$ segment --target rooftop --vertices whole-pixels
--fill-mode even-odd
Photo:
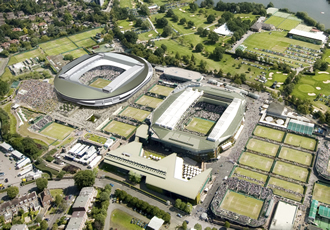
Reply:
[[[197,81],[201,79],[202,77],[202,76],[199,72],[188,70],[182,68],[172,67],[168,67],[164,69],[164,73],[165,75],[169,75],[175,77],[177,77],[181,79],[183,78],[192,81]]]
[[[150,220],[150,221],[148,225],[149,228],[155,230],[159,230],[163,224],[164,222],[164,220],[155,216]]]
[[[295,215],[296,217],[297,206],[288,204],[283,202],[279,201],[276,211],[275,216],[274,216],[269,229],[272,230],[279,230],[292,229],[294,223]]]
[[[291,30],[290,30],[289,34],[297,35],[300,36],[309,38],[321,41],[324,43],[326,42],[327,38],[328,37],[324,35],[323,32],[315,32],[317,33],[303,31],[301,30],[293,29]]]

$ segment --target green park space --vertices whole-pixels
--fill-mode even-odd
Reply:
[[[107,138],[96,135],[94,134],[88,133],[85,135],[85,139],[86,138],[89,140],[100,143],[100,144],[104,144],[106,142]]]
[[[89,38],[83,40],[81,40],[77,42],[74,43],[79,47],[89,47],[97,44],[93,39]]]
[[[116,209],[112,211],[111,215],[111,219],[110,224],[111,228],[119,230],[142,230],[142,228],[137,225],[133,224],[131,224],[131,221],[133,217],[127,213],[118,209]]]
[[[277,89],[282,89],[282,83],[284,83],[284,82],[288,76],[288,74],[284,74],[277,71],[273,71],[275,72],[270,72],[267,77],[267,81],[265,85],[269,87],[272,86],[275,81],[277,81],[277,84],[280,85],[281,85],[281,87]]]
[[[308,166],[310,166],[312,162],[313,159],[313,155],[309,153],[293,149],[292,148],[282,147],[280,152],[279,154],[279,158],[280,158],[295,162]]]
[[[141,104],[139,105],[147,106],[151,108],[156,108],[161,104],[163,100],[158,98],[151,97],[149,96],[143,95],[143,96],[139,98],[136,102],[136,104]]]
[[[70,51],[66,53],[63,53],[63,56],[67,55],[65,54],[70,54],[72,55],[74,59],[78,58],[86,54],[88,54],[84,49],[80,48],[81,49],[75,49],[77,50]]]
[[[99,28],[95,29],[84,32],[74,35],[70,36],[69,39],[73,41],[74,42],[75,42],[89,38],[94,36],[98,33],[102,33],[100,32],[104,29],[102,28]]]
[[[144,33],[142,33],[138,34],[138,37],[140,41],[143,41],[148,40],[154,38],[158,37],[157,36],[157,33],[155,31],[151,30],[151,31]]]
[[[280,24],[285,20],[285,18],[276,16],[272,16],[266,20],[265,23],[267,24],[271,24],[275,26],[276,27]]]
[[[136,8],[134,7],[133,7],[133,3],[135,7],[136,3],[134,1],[130,0],[121,0],[120,3],[120,7],[123,8],[127,8],[125,7],[131,8]]]
[[[76,49],[77,47],[74,43],[70,42],[72,43],[67,43],[57,47],[50,49],[45,50],[45,51],[48,56],[53,56],[58,55],[62,53],[63,53]]]
[[[116,134],[123,137],[127,138],[135,131],[136,127],[132,125],[127,124],[113,120],[107,126],[102,129],[107,132]]]
[[[30,124],[26,123],[25,123],[18,128],[18,133],[25,137],[27,136],[33,138],[35,141],[38,140],[42,141],[44,145],[45,143],[48,145],[49,145],[54,142],[54,139],[43,135],[41,135],[38,133],[32,132],[29,130]]]
[[[249,170],[240,167],[236,167],[233,172],[232,177],[237,177],[238,179],[247,181],[252,183],[259,184],[263,186],[265,183],[268,177],[269,176],[259,173]],[[249,178],[245,178],[238,176],[239,175],[240,175],[255,179],[264,183],[262,184],[261,184],[253,180],[247,179]],[[236,174],[238,174],[237,175],[233,175]]]
[[[253,219],[258,219],[261,209],[263,205],[263,201],[238,193],[228,190],[220,206],[221,209],[227,210],[242,215],[247,216]]]
[[[31,58],[43,56],[43,55],[42,51],[38,48],[31,51],[24,52],[13,56],[10,59],[8,65],[10,65],[18,63]]]
[[[304,187],[300,185],[286,181],[277,178],[271,177],[270,178],[268,182],[268,185],[273,185],[289,190],[302,194],[304,194]],[[271,187],[271,190],[272,188],[274,194],[290,199],[300,202],[302,198],[302,197],[294,195],[294,194],[284,191],[283,190]]]
[[[259,169],[264,171],[269,172],[273,164],[273,159],[269,159],[271,158],[261,156],[247,152],[244,152],[241,156],[239,160],[239,163],[244,165],[249,166],[253,168]]]
[[[160,85],[154,85],[149,91],[149,92],[165,96],[168,96],[173,90],[173,88]]]
[[[289,31],[292,29],[293,29],[299,25],[300,23],[300,21],[298,20],[290,19],[286,19],[286,20],[280,23],[277,27],[278,28]]]
[[[290,133],[288,133],[284,141],[284,143],[299,147],[301,147],[310,150],[314,150],[316,145],[316,141],[315,139],[302,136]]]
[[[324,203],[329,204],[330,204],[330,186],[324,184],[316,183],[315,183],[313,191],[313,195],[312,199],[317,200]]]
[[[195,117],[191,119],[191,120],[185,128],[188,130],[200,133],[205,135],[208,134],[212,127],[214,126],[215,122],[199,118]]]
[[[307,181],[309,174],[309,170],[306,168],[301,167],[287,163],[279,161],[276,161],[274,168],[273,167],[272,173],[283,176],[289,178],[304,182],[308,182]]]
[[[49,125],[40,132],[42,134],[47,136],[52,137],[56,139],[62,140],[71,133],[74,129],[70,127],[53,122],[53,123]]]
[[[147,159],[150,155],[152,155],[156,157],[164,158],[166,156],[164,155],[163,155],[160,153],[151,152],[151,151],[144,150],[144,152],[143,156],[146,156]]]
[[[265,138],[272,140],[274,140],[278,142],[281,142],[283,139],[285,132],[278,130],[270,128],[263,126],[257,126],[255,130],[254,131],[254,135]]]
[[[124,31],[130,29],[134,27],[135,22],[128,20],[119,20],[117,24],[121,31]]]
[[[326,49],[324,53],[323,52],[322,60],[327,62],[330,63],[330,49]]]
[[[276,156],[279,146],[279,145],[274,144],[256,139],[252,138],[251,138],[248,143],[246,147],[248,149],[254,151],[272,156]]]
[[[59,147],[64,147],[69,144],[74,140],[74,137],[69,137],[67,138],[63,141]]]
[[[150,112],[148,111],[143,110],[132,107],[127,107],[125,110],[120,113],[120,116],[124,116],[129,117],[141,122],[143,121],[149,116]]]

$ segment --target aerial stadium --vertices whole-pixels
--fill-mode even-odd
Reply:
[[[246,101],[244,96],[238,93],[224,89],[209,87],[191,87],[184,89],[176,89],[153,113],[151,119],[150,132],[151,134],[150,139],[161,144],[165,147],[175,152],[183,152],[201,160],[211,159],[218,157],[221,151],[230,148],[238,137],[243,128]]]
[[[131,97],[150,81],[153,75],[153,68],[147,61],[142,58],[124,53],[112,53],[101,53],[89,55],[85,55],[71,62],[62,68],[54,80],[54,85],[57,92],[63,99],[87,106],[107,106],[125,101]]]

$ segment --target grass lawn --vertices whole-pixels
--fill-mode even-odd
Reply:
[[[281,87],[277,89],[281,89],[283,88],[281,83],[285,83],[284,82],[288,76],[289,75],[283,75],[283,73],[279,73],[273,72],[272,77],[271,77],[268,75],[266,84],[265,85],[269,87],[272,86],[275,81],[276,81],[278,82],[276,83],[281,85]]]
[[[127,8],[125,7],[132,8],[132,2],[134,1],[128,0],[120,0],[120,7],[123,8]]]
[[[185,128],[189,130],[204,134],[208,134],[210,130],[211,130],[215,123],[216,122],[214,122],[207,120],[195,117],[194,117]]]
[[[276,156],[277,150],[278,152],[279,145],[274,144],[259,140],[253,138],[251,139],[250,139],[246,147],[247,149],[272,156]]]
[[[330,186],[322,185],[324,184],[315,183],[313,191],[313,196],[312,198],[316,200],[320,201],[327,204],[330,204]]]
[[[313,159],[313,155],[309,153],[304,152],[297,150],[285,147],[282,147],[280,152],[279,154],[279,158],[281,158],[295,162],[308,166],[312,165],[311,164]]]
[[[74,43],[79,47],[87,47],[92,46],[96,44],[97,44],[93,39],[89,38],[85,39]]]
[[[67,138],[62,142],[60,147],[63,147],[67,145],[73,141],[74,139],[74,137],[69,137]]]
[[[52,48],[63,46],[61,45],[72,43],[67,37],[63,37],[65,38],[61,38],[59,39],[53,40],[40,44],[39,43],[39,48],[40,46],[43,50],[54,49]]]
[[[119,114],[122,116],[124,116],[132,118],[138,121],[143,121],[147,118],[150,113],[151,112],[139,109],[132,107],[127,107],[127,108]]]
[[[68,52],[68,51],[76,49],[77,47],[74,43],[70,42],[72,43],[67,43],[57,47],[51,49],[47,49],[45,52],[50,56],[54,56],[62,53]]]
[[[225,196],[222,202],[220,207],[223,209],[234,212],[241,215],[247,216],[253,219],[258,219],[261,209],[263,205],[263,201],[234,192],[229,190]]]
[[[73,35],[68,38],[74,42],[80,41],[94,36],[98,33],[99,33],[104,29],[102,28],[99,28],[95,29],[84,32],[74,35]]]
[[[290,30],[295,28],[296,27],[300,24],[300,21],[291,19],[286,19],[286,20],[281,22],[277,27],[278,28],[285,30],[291,31]]]
[[[91,83],[89,86],[96,88],[103,88],[108,85],[109,85],[109,84],[111,81],[105,79],[99,78],[98,79]]]
[[[155,38],[157,37],[157,33],[156,32],[152,30],[153,31],[151,31],[144,33],[138,34],[138,39],[141,41],[149,40],[150,39]]]
[[[9,81],[10,80],[14,77],[13,76],[11,72],[8,67],[6,67],[4,72],[1,76],[1,80],[5,81]]]
[[[57,197],[55,196],[57,195],[61,195],[63,197],[64,196],[63,189],[51,189],[50,192],[53,198]]]
[[[272,177],[269,180],[268,184],[277,185],[275,186],[281,187],[285,189],[291,190],[301,194],[304,194],[304,187],[300,185]],[[274,194],[300,202],[302,198],[293,194],[286,192],[282,190],[272,188]]]
[[[291,144],[289,145],[297,146],[310,150],[314,151],[316,144],[316,140],[311,138],[306,137],[294,134],[288,133],[284,141],[284,143]]]
[[[254,135],[262,137],[273,140],[280,142],[281,142],[283,138],[285,133],[282,131],[266,127],[262,126],[257,126],[254,132]]]
[[[245,165],[250,166],[250,167],[259,169],[264,171],[269,172],[273,164],[273,160],[267,157],[265,157],[254,154],[248,152],[244,152],[240,158],[239,161],[239,163]]]
[[[323,55],[323,56],[322,60],[325,61],[329,62],[330,64],[330,49],[326,49],[326,51]]]
[[[299,181],[306,182],[309,174],[309,170],[308,169],[297,166],[283,162],[279,161],[277,161],[272,172],[272,173],[284,176],[285,177],[291,178]]]
[[[126,138],[130,136],[129,135],[135,131],[136,127],[132,125],[131,125],[116,121],[112,120],[103,130],[111,133],[117,134]]]
[[[27,59],[37,57],[44,55],[43,54],[41,50],[37,48],[37,49],[30,51],[18,54],[19,55],[15,55],[10,58],[8,65],[11,65],[16,63],[21,62]]]
[[[132,224],[130,223],[133,216],[130,215],[118,209],[116,209],[112,211],[111,216],[110,226],[114,229],[121,230],[141,230],[142,228],[134,224]]]
[[[98,136],[99,135],[95,135],[93,134],[87,133],[85,136],[85,138],[89,139],[89,140],[103,144],[106,142],[107,138]]]
[[[236,167],[233,173],[234,173],[245,176],[258,180],[264,182],[263,184],[260,184],[261,185],[263,186],[264,185],[266,181],[268,176],[263,174],[248,170],[243,168],[237,167]],[[232,177],[236,177],[242,180],[245,180],[252,183],[259,184],[255,181],[244,178],[238,176],[234,176]]]
[[[142,97],[138,99],[135,103],[145,106],[147,106],[152,108],[156,108],[161,104],[163,100],[161,99],[156,98],[144,95]]]
[[[16,132],[16,127],[17,121],[15,116],[11,113],[11,109],[12,103],[7,103],[9,104],[6,104],[3,108],[7,113],[10,119],[10,132],[11,134],[15,134]]]
[[[149,90],[149,92],[165,96],[168,96],[173,90],[173,88],[168,87],[159,85],[155,85],[152,87],[153,88]]]
[[[271,16],[270,18],[265,21],[265,23],[274,25],[276,27],[284,21],[286,20],[285,18],[276,16]]]
[[[40,133],[45,135],[48,136],[52,137],[56,139],[62,140],[71,133],[74,129],[70,127],[66,126],[54,122],[51,124],[40,132]]]
[[[133,28],[135,24],[135,22],[128,20],[119,20],[117,24],[121,31],[122,30],[128,30]]]
[[[75,59],[80,57],[86,54],[88,54],[84,49],[80,48],[81,49],[77,49],[72,51],[66,52],[68,53],[63,53],[63,56],[67,54],[71,54],[74,58]]]
[[[48,146],[49,145],[54,142],[54,139],[44,136],[34,132],[30,132],[28,129],[30,125],[31,124],[25,123],[23,124],[25,125],[21,125],[18,129],[18,133],[19,133],[23,136],[28,136],[35,139],[35,141],[38,140],[40,140],[44,142],[43,144],[45,145],[45,142]]]

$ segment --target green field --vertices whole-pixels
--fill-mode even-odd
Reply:
[[[89,31],[84,32],[74,35],[73,35],[68,38],[74,42],[77,42],[94,36],[98,33],[102,33],[100,32],[104,29],[102,28],[96,28],[98,29],[94,29]]]
[[[119,114],[122,116],[124,116],[132,118],[138,121],[143,121],[147,118],[150,113],[151,112],[147,111],[131,107],[127,107],[127,108]]]
[[[260,184],[261,185],[263,186],[264,185],[266,181],[268,176],[263,174],[252,171],[243,168],[237,167],[236,167],[233,173],[234,173],[245,176],[264,182],[263,184]],[[241,180],[245,180],[252,183],[259,184],[255,181],[251,180],[241,177],[237,176],[232,176],[239,178]]]
[[[140,41],[143,41],[148,40],[152,38],[156,38],[157,34],[156,32],[152,30],[153,31],[151,31],[144,33],[138,34],[138,37]]]
[[[263,201],[234,192],[229,190],[225,196],[222,202],[220,207],[225,210],[231,211],[241,215],[247,216],[253,219],[258,219],[261,209],[263,205]]]
[[[267,81],[265,85],[269,87],[272,86],[275,81],[277,81],[277,84],[281,85],[281,87],[277,89],[281,89],[283,88],[281,83],[285,83],[284,82],[288,76],[289,75],[284,75],[283,73],[271,72],[270,71],[268,78],[267,76]],[[269,75],[272,73],[272,76]]]
[[[80,48],[81,49],[77,49],[72,51],[66,52],[68,53],[63,53],[63,56],[67,54],[71,54],[74,58],[75,59],[80,57],[86,54],[88,54],[84,49]]]
[[[112,211],[111,216],[110,226],[114,229],[121,230],[142,230],[142,228],[137,225],[133,224],[130,223],[133,216],[130,215],[118,209],[116,209]]]
[[[185,128],[191,131],[193,131],[204,134],[206,135],[211,129],[214,125],[215,123],[211,121],[202,119],[200,118],[194,117]]]
[[[19,55],[15,55],[10,58],[8,65],[17,64],[15,63],[21,62],[25,60],[30,58],[39,57],[43,55],[42,51],[41,50],[37,48],[37,49],[30,51],[18,54]]]
[[[294,134],[288,133],[284,141],[284,143],[290,144],[291,145],[301,147],[310,150],[315,150],[316,142],[316,140],[311,138],[306,137]]]
[[[324,184],[315,183],[313,191],[313,196],[312,198],[321,202],[328,204],[330,204],[330,186],[322,185]]]
[[[132,8],[133,8],[132,5],[133,2],[135,6],[135,4],[134,1],[128,0],[121,0],[120,3],[120,7],[123,8],[127,8],[125,7]]]
[[[280,142],[282,141],[285,133],[282,131],[266,127],[262,126],[257,126],[254,132],[254,135],[262,137],[273,140]]]
[[[163,100],[161,99],[156,98],[144,95],[136,101],[136,103],[144,106],[147,106],[151,108],[156,108],[161,104]]]
[[[267,24],[271,24],[275,26],[276,27],[284,21],[286,20],[285,18],[276,16],[272,16],[264,22]]]
[[[136,128],[135,126],[131,125],[116,121],[112,120],[103,130],[111,133],[117,134],[123,137],[128,138],[130,134],[134,132]]]
[[[306,182],[309,174],[309,170],[308,169],[297,166],[283,162],[279,161],[277,161],[273,169],[272,173],[280,175],[286,177],[294,179],[299,181]]]
[[[73,43],[68,43],[64,44],[60,46],[50,49],[45,50],[45,52],[46,52],[48,56],[53,56],[58,55],[62,53],[68,52],[68,51],[76,49],[78,47]]]
[[[300,23],[300,21],[291,19],[286,19],[286,20],[280,23],[277,27],[278,28],[289,31],[289,30],[293,29],[299,25]]]
[[[309,153],[304,152],[297,150],[285,147],[282,147],[280,152],[279,154],[279,158],[281,158],[295,162],[308,166],[312,165],[311,164],[313,159],[313,155]]]
[[[44,50],[52,49],[56,47],[60,47],[65,44],[68,44],[73,43],[66,37],[62,38],[59,39],[53,40],[40,44],[39,43],[39,47],[40,47]]]
[[[40,133],[50,137],[52,137],[59,140],[62,140],[71,133],[74,129],[70,127],[66,126],[54,122],[51,124],[40,132]]]
[[[247,149],[272,156],[276,156],[277,150],[278,152],[279,145],[274,144],[259,140],[253,138],[251,139],[250,139],[247,145]]]
[[[272,177],[270,177],[268,184],[277,185],[275,186],[281,187],[285,189],[291,190],[298,193],[303,194],[304,194],[304,187],[300,185]],[[272,189],[274,194],[290,199],[301,202],[302,197],[297,196],[291,193],[285,192],[285,191],[273,188]]]
[[[74,43],[79,47],[87,47],[92,46],[96,44],[97,44],[93,39],[89,38],[85,39]]]
[[[111,81],[105,79],[99,78],[98,79],[91,83],[89,86],[96,88],[103,88],[108,85]]]
[[[101,144],[104,144],[107,140],[107,138],[92,134],[88,133],[85,135],[85,139],[86,138],[92,141],[97,142]]]
[[[173,88],[168,87],[159,85],[155,85],[155,86],[151,88],[149,92],[165,96],[168,96],[173,90]]]
[[[273,162],[273,160],[267,157],[265,157],[254,154],[248,152],[244,152],[241,156],[239,160],[239,163],[245,165],[250,166],[250,167],[259,169],[264,171],[269,172],[272,166]]]

